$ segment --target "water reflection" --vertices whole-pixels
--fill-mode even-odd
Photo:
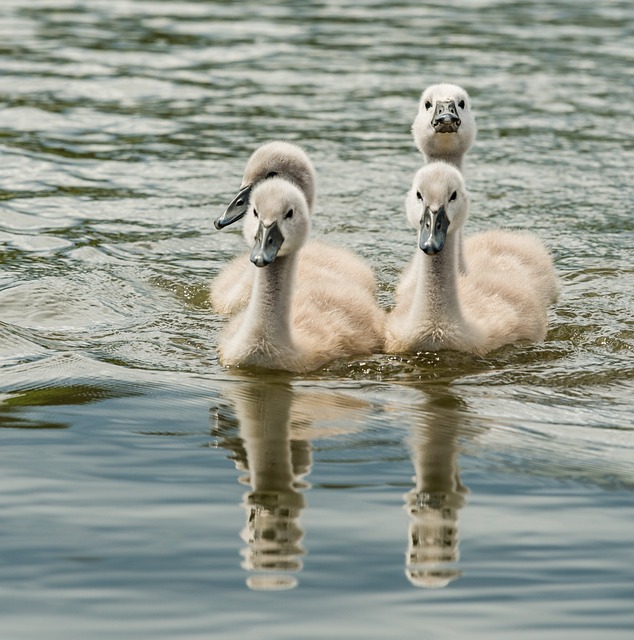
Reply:
[[[456,566],[459,556],[459,533],[458,520],[459,510],[465,505],[465,496],[468,490],[461,482],[459,472],[459,439],[466,434],[464,403],[444,386],[440,391],[427,391],[427,399],[419,411],[420,422],[412,425],[409,441],[410,452],[415,471],[415,486],[405,495],[406,509],[410,517],[407,555],[405,572],[410,582],[417,587],[438,588],[444,587],[463,574]]]
[[[307,553],[302,543],[304,532],[300,520],[306,501],[303,491],[311,486],[304,480],[312,466],[312,439],[341,433],[352,428],[346,418],[363,416],[363,409],[368,407],[367,403],[338,392],[294,389],[288,376],[279,378],[253,379],[232,383],[230,400],[232,407],[219,407],[216,413],[216,424],[213,429],[222,446],[230,450],[237,469],[245,474],[239,481],[251,486],[241,502],[246,515],[246,524],[240,535],[246,544],[242,552],[243,558],[242,567],[250,573],[246,584],[253,589],[291,589],[299,583],[294,575],[302,569],[302,557]]]

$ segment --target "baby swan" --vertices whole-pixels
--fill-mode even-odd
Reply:
[[[423,91],[419,105],[419,110],[412,126],[412,132],[416,145],[427,161],[446,161],[461,170],[464,156],[471,147],[475,139],[477,128],[468,93],[462,87],[452,84],[442,83],[432,85]]]
[[[446,163],[434,162],[423,167],[416,175],[406,201],[408,220],[418,231],[419,250],[414,259],[415,282],[406,290],[402,292],[395,308],[388,317],[386,333],[386,351],[399,353],[449,349],[482,355],[506,344],[522,340],[544,340],[547,328],[547,310],[556,295],[557,279],[550,256],[539,239],[530,233],[501,231],[476,234],[473,245],[467,244],[470,272],[462,275],[458,268],[458,234],[468,215],[468,197],[462,177],[457,169]]]
[[[338,261],[338,280],[325,279],[316,274],[297,277],[300,250],[309,236],[310,218],[306,199],[298,188],[281,178],[271,178],[254,188],[244,225],[244,234],[252,249],[250,259],[255,276],[247,308],[229,324],[219,346],[221,363],[228,366],[249,366],[300,372],[311,371],[339,358],[376,352],[383,346],[384,314],[377,306],[373,296],[351,278],[345,261]],[[331,247],[322,245],[326,254]]]

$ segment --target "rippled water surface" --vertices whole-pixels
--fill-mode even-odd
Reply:
[[[631,638],[634,631],[634,280],[633,276],[634,16],[629,0],[412,2],[272,2],[3,0],[0,7],[0,402],[1,447],[0,616],[3,638],[536,638]],[[384,355],[332,365],[306,377],[227,372],[218,362],[215,345],[225,320],[209,310],[209,280],[244,246],[238,229],[216,232],[212,223],[240,185],[244,164],[254,147],[274,137],[302,143],[316,164],[320,183],[313,231],[360,253],[376,266],[382,306],[391,306],[393,289],[415,241],[403,215],[403,197],[422,159],[408,134],[422,88],[442,79],[464,85],[472,96],[480,132],[464,168],[472,199],[471,231],[500,226],[528,228],[542,236],[554,253],[563,288],[544,344],[507,347],[484,358],[444,353],[405,358]]]

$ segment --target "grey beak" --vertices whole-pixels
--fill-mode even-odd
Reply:
[[[449,221],[444,207],[440,207],[436,212],[431,211],[428,205],[425,209],[421,222],[421,229],[419,237],[419,248],[427,255],[434,255],[438,253],[443,249],[446,239],[447,230],[449,225]]]
[[[234,198],[220,217],[214,221],[214,226],[219,230],[234,223],[244,216],[248,208],[251,190],[253,185],[247,185],[246,187],[242,188]]]
[[[255,238],[255,243],[250,258],[251,262],[258,267],[263,267],[268,265],[274,261],[284,241],[284,238],[276,222],[267,227],[260,223]]]
[[[432,120],[432,125],[436,132],[441,133],[449,133],[458,131],[461,124],[461,120],[459,116],[455,101],[450,99],[445,101],[437,101]]]

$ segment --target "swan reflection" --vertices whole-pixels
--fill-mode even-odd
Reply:
[[[294,389],[288,377],[262,379],[243,379],[231,384],[226,393],[231,405],[218,408],[214,431],[223,446],[231,450],[236,468],[246,473],[239,481],[250,486],[242,501],[247,520],[240,536],[246,545],[241,552],[243,557],[242,566],[248,572],[247,585],[253,589],[290,589],[298,585],[295,575],[301,570],[306,549],[303,544],[304,532],[300,519],[306,502],[304,490],[311,487],[304,478],[310,473],[312,462],[312,438],[323,438],[349,431],[354,422],[350,417],[358,419],[367,403],[344,394],[327,391]]]
[[[406,508],[410,518],[408,546],[406,560],[406,575],[412,584],[419,587],[443,588],[462,574],[456,564],[459,558],[458,544],[459,540],[458,515],[465,502],[465,496],[468,490],[459,479],[459,439],[468,433],[469,429],[465,424],[465,413],[461,401],[444,388],[441,394],[429,395],[419,414],[421,419],[419,423],[413,425],[409,440],[410,452],[415,471],[415,487],[405,494]]]

